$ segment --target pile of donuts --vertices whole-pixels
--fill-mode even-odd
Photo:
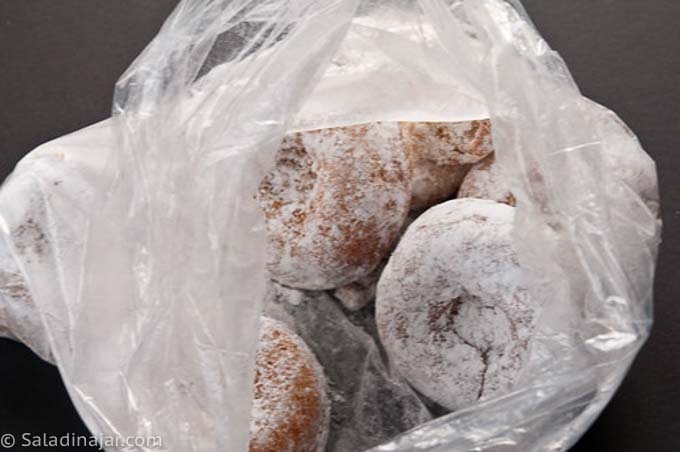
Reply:
[[[511,236],[515,199],[504,184],[494,159],[489,120],[453,123],[382,122],[291,133],[284,138],[273,167],[260,184],[257,198],[264,213],[268,238],[268,271],[274,282],[293,289],[330,291],[346,310],[371,309],[373,301],[378,334],[391,366],[426,399],[451,412],[507,391],[521,374],[527,355],[538,303],[531,299],[526,280],[512,247]],[[251,450],[322,451],[328,428],[329,408],[323,371],[300,337],[267,319],[260,347],[271,350],[272,327],[304,356],[306,377],[287,370],[272,371],[272,362],[257,355],[257,380],[271,371],[279,383],[293,378],[297,382],[266,395],[256,382],[255,411],[268,413],[254,418],[251,429]],[[290,401],[279,405],[270,402],[274,392]],[[262,436],[261,428],[271,433]]]
[[[516,201],[494,159],[489,120],[458,122],[380,122],[289,133],[284,137],[271,169],[261,181],[256,196],[267,224],[268,277],[280,286],[299,291],[328,291],[345,311],[369,312],[391,369],[406,380],[428,406],[452,412],[508,391],[523,376],[537,313],[544,300],[531,299],[527,278],[513,249],[511,235]],[[254,398],[250,429],[250,452],[278,451],[323,452],[329,434],[332,406],[324,370],[308,345],[287,324],[263,316],[256,356]],[[6,255],[0,273],[0,296],[10,302],[0,306],[0,335],[22,340],[37,351],[46,342],[41,320],[24,276]],[[654,164],[634,155],[604,154],[604,162],[625,189],[636,192],[653,213],[657,211]],[[40,250],[44,247],[40,223],[28,217],[11,231],[13,239]],[[48,186],[68,186],[68,177]],[[50,351],[42,350],[41,356],[53,361]],[[542,179],[533,175],[539,189]]]

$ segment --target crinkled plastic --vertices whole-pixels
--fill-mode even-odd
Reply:
[[[285,132],[375,121],[454,121],[491,117],[497,158],[518,202],[514,238],[522,265],[533,274],[536,294],[551,294],[541,311],[527,369],[510,393],[430,421],[392,438],[394,425],[355,426],[356,437],[366,433],[383,444],[340,435],[335,450],[372,446],[381,451],[564,451],[577,440],[610,399],[651,329],[652,284],[660,228],[654,164],[616,115],[582,96],[560,57],[542,39],[517,1],[487,0],[263,0],[184,0],[117,84],[112,119],[42,146],[21,162],[0,193],[3,287],[0,310],[6,324],[0,332],[17,337],[57,364],[78,412],[95,435],[162,437],[164,451],[246,451],[258,322],[265,298],[264,227],[253,194]],[[389,376],[369,334],[347,327],[367,357],[360,400],[384,403],[372,395],[377,382],[388,382],[398,396],[410,400],[397,376]],[[329,325],[342,325],[341,310],[328,308]],[[301,332],[318,352],[312,328]],[[142,446],[109,450],[148,450]],[[322,315],[297,311],[315,320]]]

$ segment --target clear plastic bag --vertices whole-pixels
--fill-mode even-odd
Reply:
[[[4,272],[24,275],[33,305],[2,311],[25,331],[11,333],[57,364],[77,409],[94,435],[162,437],[164,451],[246,450],[258,321],[265,297],[264,228],[253,194],[285,132],[378,121],[454,121],[491,117],[496,156],[518,204],[513,237],[523,266],[533,274],[536,294],[551,294],[539,317],[528,366],[511,393],[438,418],[376,446],[374,450],[483,451],[520,450],[564,450],[574,443],[607,403],[651,329],[652,284],[660,227],[654,165],[632,134],[613,113],[581,96],[562,60],[537,33],[518,2],[497,0],[426,0],[235,1],[183,0],[158,35],[117,83],[113,119],[42,146],[20,163],[0,194],[3,238],[9,248],[0,257]],[[4,291],[0,307],[13,306],[12,294]]]

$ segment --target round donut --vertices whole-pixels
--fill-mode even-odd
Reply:
[[[326,390],[326,381],[322,368],[303,340],[281,323],[262,316],[255,367],[255,384],[250,433],[249,452],[289,451],[294,452],[320,452],[324,449],[329,429],[330,415],[330,405]]]
[[[463,179],[472,165],[484,158],[493,151],[491,139],[490,124],[488,120],[447,123],[443,122],[400,122],[402,135],[413,169],[411,209],[421,210],[454,197]]]
[[[463,180],[458,193],[458,198],[476,198],[492,200],[500,203],[504,203],[512,206],[516,206],[516,200],[504,180],[499,168],[495,160],[495,155],[491,154],[483,160],[473,166]]]
[[[376,303],[376,318],[379,334],[392,366],[424,395],[450,410],[458,410],[479,400],[501,394],[512,386],[524,365],[532,332],[536,308],[529,295],[527,279],[519,265],[510,239],[515,208],[490,201],[467,198],[447,202],[429,209],[410,226],[392,255],[378,283]]]
[[[621,147],[605,146],[602,153],[602,162],[605,169],[611,176],[606,179],[612,186],[612,190],[619,190],[610,195],[624,198],[631,198],[632,205],[636,202],[630,194],[632,192],[639,196],[652,214],[658,214],[658,199],[655,164],[651,158],[641,150]],[[467,197],[492,200],[514,206],[516,205],[516,199],[503,175],[495,158],[495,154],[491,154],[483,160],[474,165],[464,178],[457,195],[459,199]],[[545,182],[540,172],[534,168],[530,168],[526,176],[530,184],[535,199],[542,203],[548,202],[545,196]]]
[[[264,213],[268,236],[268,269],[273,279],[282,284],[295,288],[314,290],[324,290],[346,285],[371,273],[388,253],[399,232],[408,212],[411,189],[410,164],[400,139],[398,123],[376,123],[294,133],[286,136],[277,154],[274,169],[265,176],[260,185],[258,198]]]

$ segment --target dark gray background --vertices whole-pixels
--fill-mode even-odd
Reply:
[[[680,306],[675,305],[680,294],[680,181],[678,177],[680,137],[680,9],[679,0],[525,0],[525,6],[550,44],[563,55],[585,95],[615,110],[637,134],[658,165],[663,206],[664,236],[656,282],[656,324],[652,335],[618,393],[598,421],[573,450],[605,452],[610,451],[643,452],[680,450],[680,368]],[[23,155],[39,144],[109,116],[112,88],[117,78],[152,37],[177,1],[173,0],[0,0],[0,181]],[[0,432],[47,434],[85,433],[85,429],[74,411],[55,368],[39,360],[25,346],[0,339]]]

